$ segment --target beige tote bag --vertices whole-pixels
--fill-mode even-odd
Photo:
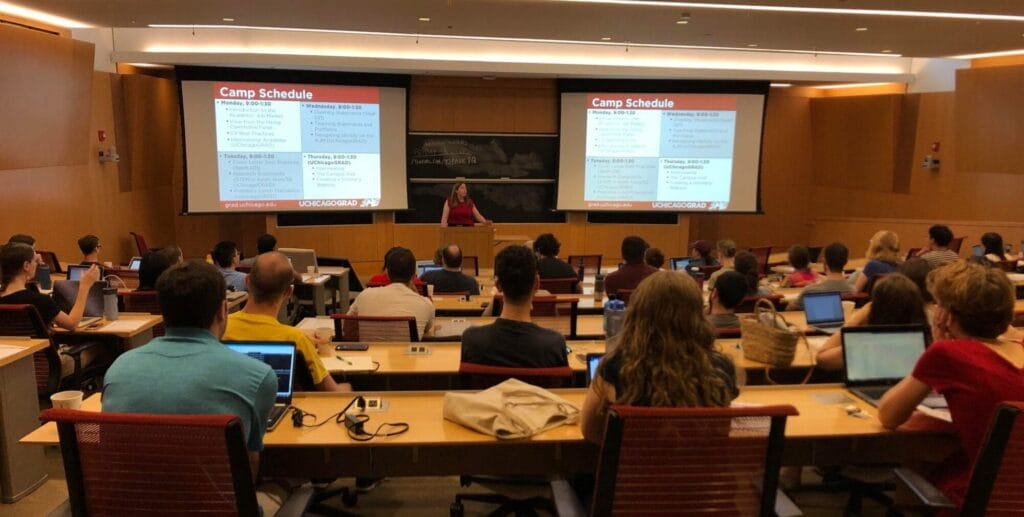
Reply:
[[[509,379],[486,390],[474,393],[445,393],[443,412],[444,418],[474,430],[503,439],[515,439],[526,438],[561,425],[576,423],[579,417],[580,410],[568,401],[545,389],[514,379]]]

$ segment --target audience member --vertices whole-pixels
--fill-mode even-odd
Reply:
[[[556,331],[542,328],[531,322],[531,313],[533,296],[539,286],[537,260],[533,252],[525,246],[511,245],[499,252],[495,259],[496,288],[504,295],[501,313],[494,323],[465,330],[462,337],[462,362],[508,367],[539,368],[567,366],[566,345],[564,337]]]
[[[644,261],[650,266],[657,269],[662,269],[666,260],[664,253],[658,248],[651,247],[646,250]]]
[[[368,280],[367,285],[369,287],[378,287],[390,284],[393,281],[388,277],[386,264],[390,255],[397,250],[404,249],[400,247],[392,247],[384,254],[384,266],[381,272],[374,275]],[[420,278],[414,273],[413,281],[415,286],[419,286],[424,285]]]
[[[436,249],[433,256],[433,265],[444,266],[444,256],[445,246],[441,246]]]
[[[699,267],[708,266],[714,266],[719,264],[718,260],[716,260],[712,253],[712,246],[710,242],[705,240],[697,240],[691,244],[691,250],[692,258],[690,262],[690,266],[695,266]]]
[[[461,269],[463,258],[462,252],[458,245],[450,244],[442,249],[442,261],[443,269],[431,271],[424,274],[421,279],[425,284],[434,285],[434,292],[467,292],[472,295],[480,295],[479,286],[474,277],[464,274]]]
[[[1003,272],[958,260],[933,271],[928,276],[928,289],[938,304],[931,330],[935,340],[919,359],[912,373],[884,395],[878,407],[878,417],[883,426],[892,429],[906,421],[921,401],[933,391],[945,396],[961,446],[961,452],[950,456],[940,468],[930,478],[955,504],[962,504],[974,463],[983,444],[996,407],[1003,401],[1024,400],[1024,351],[1020,342],[1000,338],[1014,317],[1014,287]]]
[[[0,251],[0,304],[27,304],[35,306],[46,326],[54,324],[67,330],[75,330],[82,319],[90,289],[98,281],[100,272],[99,267],[94,265],[82,274],[75,300],[69,312],[63,312],[52,297],[27,289],[28,280],[36,278],[37,256],[30,246],[20,243],[11,243],[4,246]]]
[[[905,261],[898,266],[897,271],[907,277],[917,285],[925,305],[930,322],[934,306],[934,300],[927,288],[927,279],[928,275],[933,269],[928,262],[918,257],[913,257]]]
[[[732,270],[737,250],[735,242],[729,239],[718,240],[716,245],[719,261],[722,267],[711,274],[707,281],[708,289],[713,288],[718,277],[726,271]]]
[[[41,286],[48,286],[52,285],[50,274],[50,269],[40,254],[35,253],[35,245],[36,241],[34,237],[26,234],[14,234],[9,239],[8,243],[19,243],[27,245],[32,248],[35,255],[35,259],[37,267],[35,276],[29,280],[33,280]]]
[[[843,243],[833,242],[823,249],[825,264],[825,275],[820,281],[806,286],[794,301],[787,306],[787,310],[803,310],[803,297],[805,293],[826,292],[836,291],[844,294],[852,292],[852,287],[845,277],[843,272],[848,260],[849,250]]]
[[[875,233],[870,240],[866,256],[868,260],[863,269],[857,276],[854,285],[854,292],[865,292],[869,282],[876,276],[895,272],[899,262],[899,251],[900,247],[899,238],[895,232],[883,230]]]
[[[90,265],[95,264],[101,266],[103,265],[99,261],[99,251],[101,247],[100,241],[98,237],[94,235],[89,234],[78,239],[77,243],[83,256],[82,265]]]
[[[156,284],[159,277],[166,270],[178,263],[172,259],[172,253],[164,253],[162,249],[158,251],[151,251],[145,254],[142,258],[139,270],[139,284],[137,290],[142,291],[152,291],[156,289]]]
[[[740,328],[739,318],[735,314],[736,309],[747,295],[748,284],[745,276],[734,270],[728,270],[719,276],[718,281],[709,293],[709,321],[717,328]]]
[[[268,233],[264,233],[257,238],[257,255],[253,257],[246,258],[240,261],[239,266],[252,267],[257,257],[262,254],[275,250],[277,246],[277,240],[275,236]]]
[[[247,288],[245,278],[246,274],[235,270],[240,262],[240,255],[234,242],[230,241],[220,241],[214,248],[211,254],[214,262],[219,268],[225,280],[227,288],[233,291],[245,292]]]
[[[646,277],[658,271],[644,262],[644,255],[649,246],[643,239],[637,236],[628,236],[621,243],[621,253],[625,264],[618,270],[609,274],[605,280],[605,289],[607,293],[613,294],[622,289],[633,290]]]
[[[182,249],[177,245],[172,244],[156,250],[153,250],[164,255],[173,266],[184,262]]]
[[[216,268],[201,261],[190,261],[167,270],[156,283],[167,335],[152,340],[145,346],[128,351],[116,359],[104,377],[103,411],[129,413],[174,414],[233,414],[241,418],[253,473],[258,471],[258,454],[262,449],[269,413],[275,401],[278,384],[276,375],[268,365],[223,346],[219,340],[226,327],[225,280]]]
[[[243,310],[229,315],[223,339],[234,341],[261,340],[291,342],[302,355],[317,390],[324,391],[343,391],[342,387],[336,384],[319,357],[316,346],[307,334],[295,327],[281,324],[277,318],[283,304],[291,297],[293,288],[293,269],[286,256],[278,252],[268,251],[257,256],[250,274],[246,278],[249,298]],[[329,340],[323,346],[331,346]]]
[[[983,247],[983,254],[982,259],[986,265],[997,266],[1000,262],[1009,261],[1016,261],[1018,257],[1007,252],[1001,235],[994,232],[987,232],[981,236],[981,244]]]
[[[916,255],[927,261],[934,268],[941,266],[959,259],[958,254],[948,248],[948,247],[954,236],[949,227],[945,225],[933,225],[929,230],[929,242],[927,246],[921,248]]]
[[[737,254],[734,260],[734,270],[744,276],[747,282],[747,289],[746,296],[768,296],[772,294],[772,290],[766,286],[760,286],[759,282],[760,278],[758,260],[756,256],[749,252],[744,251]]]
[[[814,283],[820,280],[821,276],[810,269],[810,256],[808,248],[800,245],[795,245],[790,247],[788,254],[788,263],[795,270],[784,278],[783,283],[783,287],[804,287]]]
[[[913,281],[901,273],[893,273],[880,278],[875,285],[872,294],[872,301],[852,314],[844,325],[850,327],[870,325],[929,324],[925,308],[925,303],[920,291]],[[817,365],[824,370],[841,370],[844,364],[840,333],[835,333],[828,338],[817,355]]]
[[[424,337],[434,318],[434,306],[429,300],[420,295],[413,282],[416,260],[412,252],[405,248],[392,248],[386,257],[386,273],[391,283],[383,287],[368,289],[361,292],[350,307],[348,314],[368,316],[415,316],[420,332],[420,338]]]
[[[560,243],[554,235],[550,233],[545,233],[538,236],[533,243],[533,250],[538,254],[538,271],[541,279],[557,278],[561,279],[577,277],[577,272],[572,265],[558,258],[560,250]]]
[[[714,328],[704,315],[702,294],[694,280],[687,275],[674,272],[662,271],[651,275],[641,282],[631,297],[615,349],[604,357],[590,386],[582,409],[581,428],[585,439],[601,444],[608,408],[613,404],[658,407],[697,407],[710,406],[727,407],[738,394],[733,363],[730,358],[716,351]]]

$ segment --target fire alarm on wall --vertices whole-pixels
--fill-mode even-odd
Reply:
[[[105,130],[98,130],[97,133],[98,141],[102,143],[106,141],[106,135],[107,137]]]

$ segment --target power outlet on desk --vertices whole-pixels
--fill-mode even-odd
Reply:
[[[410,344],[407,348],[404,355],[424,356],[428,356],[432,354],[432,349],[430,346],[419,344]]]
[[[364,397],[366,407],[360,412],[367,413],[373,413],[386,412],[388,407],[387,401],[379,397]]]

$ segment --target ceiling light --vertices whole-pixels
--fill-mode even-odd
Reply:
[[[418,34],[372,31],[357,31],[347,30],[262,26],[181,24],[149,24],[147,27],[161,29],[211,30],[238,30],[271,31],[368,36],[401,37],[424,39],[511,42],[522,43],[591,45],[603,44],[595,41],[485,36],[443,34]],[[655,44],[645,43],[629,43],[631,47],[704,50],[741,50],[771,53],[876,57],[903,57],[899,54],[893,54],[795,49],[763,48],[716,46]]]
[[[759,46],[757,45],[759,44],[753,43],[746,45],[751,48],[755,48]]]
[[[885,49],[880,52],[887,54],[892,53],[892,50],[888,49]]]
[[[610,41],[613,39],[610,37],[605,36],[607,37],[601,37],[601,41]]]
[[[67,28],[88,28],[92,26],[83,22],[51,14],[41,11],[24,7],[6,2],[0,0],[0,13],[5,13],[27,19],[36,21],[55,26]]]
[[[689,20],[682,19],[676,21],[676,24],[683,25],[688,24],[689,22]]]
[[[665,0],[552,0],[562,2],[606,4],[624,5],[634,7],[638,5],[656,7],[765,12],[873,16],[934,18],[1020,22],[1024,21],[1024,16],[1018,15],[932,11],[919,11],[897,10],[840,8],[800,7],[768,5],[751,5],[716,3],[681,2]]]
[[[174,68],[170,65],[163,64],[145,63],[123,63],[123,64],[135,67],[144,68],[160,68],[167,69]]]
[[[1015,50],[999,51],[995,52],[972,54],[953,56],[949,57],[953,59],[974,59],[994,57],[999,57],[1019,55],[1024,54],[1024,49],[1017,49]]]
[[[423,22],[427,22],[431,21],[431,18],[427,17],[420,17],[419,16],[418,21]]]
[[[816,86],[815,88],[820,89],[830,89],[853,88],[871,87],[893,85],[898,83],[852,83],[850,84],[837,84]]]
[[[792,86],[792,84],[790,83],[770,83],[770,87],[777,88],[788,88]]]
[[[855,30],[858,32],[863,32],[868,31],[868,28],[866,27],[857,27]]]
[[[221,19],[226,22],[234,22],[235,20],[235,18],[229,17],[225,17]]]

